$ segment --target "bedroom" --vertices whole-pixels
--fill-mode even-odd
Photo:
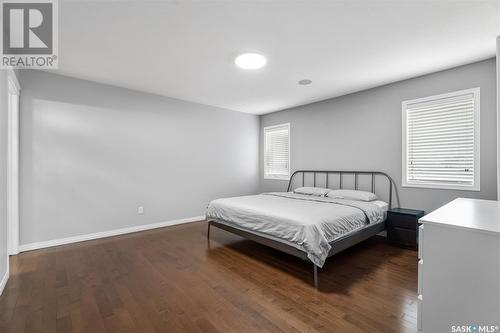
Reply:
[[[242,1],[47,1],[50,11],[34,7],[34,19],[51,16],[52,40],[35,28],[25,2],[3,0],[3,59],[21,57],[14,41],[25,31],[17,46],[31,43],[33,34],[51,49],[54,68],[5,68],[1,68],[0,255],[0,332],[116,332],[120,331],[147,332],[451,332],[463,326],[475,330],[500,326],[500,225],[498,195],[498,109],[497,38],[500,34],[500,3],[496,1]],[[30,24],[19,31],[13,23],[23,9]]]

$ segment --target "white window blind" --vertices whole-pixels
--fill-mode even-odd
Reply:
[[[474,190],[479,190],[479,88],[461,91],[403,102],[403,186]]]
[[[264,178],[281,179],[288,179],[290,172],[290,128],[289,124],[283,124],[279,125],[264,128]]]

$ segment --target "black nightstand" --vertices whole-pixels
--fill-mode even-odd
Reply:
[[[417,248],[418,230],[418,220],[426,213],[421,210],[417,210],[401,208],[394,208],[387,211],[387,221],[386,219],[387,237],[388,241],[394,244],[415,249]]]

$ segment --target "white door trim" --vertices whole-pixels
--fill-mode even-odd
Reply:
[[[8,254],[14,255],[19,253],[19,107],[20,85],[14,70],[7,70],[7,77],[8,107],[8,134],[7,165],[7,208]]]
[[[500,35],[496,39],[496,83],[497,91],[496,93],[497,97],[496,102],[497,100],[497,200],[500,200]]]

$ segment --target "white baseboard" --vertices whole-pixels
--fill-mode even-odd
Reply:
[[[19,251],[22,252],[56,246],[74,243],[96,239],[109,237],[126,234],[159,228],[181,224],[200,221],[205,219],[205,216],[197,216],[193,217],[168,221],[143,225],[136,226],[100,232],[64,238],[26,244],[19,246]]]
[[[0,282],[0,296],[1,296],[3,292],[9,278],[9,262],[7,259],[7,264],[6,271]]]

